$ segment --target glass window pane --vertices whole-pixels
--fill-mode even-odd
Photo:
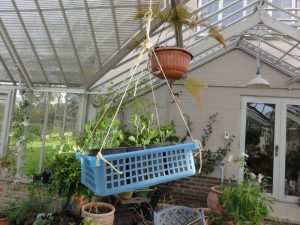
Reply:
[[[286,132],[286,161],[285,184],[285,195],[296,196],[300,197],[300,105],[287,105]]]

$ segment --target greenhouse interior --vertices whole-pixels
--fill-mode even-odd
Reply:
[[[76,225],[213,225],[276,224],[291,225],[300,224],[300,0],[0,0],[0,225]]]

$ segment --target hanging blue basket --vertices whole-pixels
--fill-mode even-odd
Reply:
[[[123,153],[110,155],[106,155],[105,159],[109,161],[117,170],[124,172],[120,174],[115,171],[107,164],[100,160],[100,166],[96,166],[96,162],[97,160],[95,156],[82,155],[77,153],[77,158],[81,158],[81,182],[96,194],[101,196],[105,196],[143,188],[162,183],[190,176],[195,174],[195,169],[193,156],[193,152],[196,148],[195,142],[190,142],[192,143],[181,144],[144,150],[133,152]]]

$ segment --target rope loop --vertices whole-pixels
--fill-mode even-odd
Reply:
[[[200,175],[202,168],[202,154],[203,148],[202,143],[198,140],[194,140],[194,142],[198,151],[194,156],[195,158],[198,154],[199,156],[199,161],[200,163],[198,172]]]
[[[101,152],[99,152],[96,157],[97,157],[96,166],[100,166],[100,162],[99,161],[101,160],[105,163],[109,165],[113,170],[120,174],[123,174],[123,172],[118,170],[118,169],[107,160],[105,159]]]

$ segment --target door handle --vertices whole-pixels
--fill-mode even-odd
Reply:
[[[279,156],[278,155],[279,146],[277,145],[275,145],[275,156]]]

